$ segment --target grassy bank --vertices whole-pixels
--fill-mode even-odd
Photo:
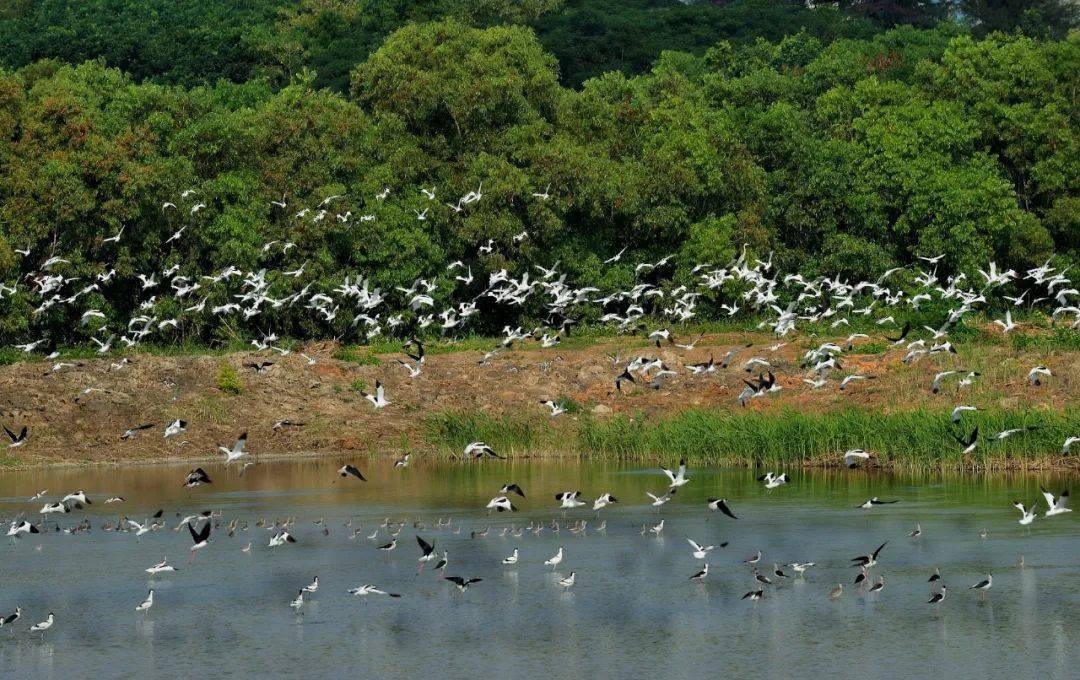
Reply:
[[[669,417],[617,416],[603,419],[590,416],[550,424],[541,420],[486,416],[482,414],[449,413],[431,417],[426,424],[426,441],[437,450],[457,455],[469,441],[481,440],[508,454],[566,454],[605,459],[668,459],[684,457],[696,464],[781,466],[839,466],[843,451],[858,447],[874,452],[877,466],[910,469],[1033,469],[1070,466],[1071,461],[1060,454],[1065,437],[1080,433],[1080,410],[992,410],[967,416],[962,425],[954,426],[946,413],[921,409],[888,413],[852,408],[838,411],[812,414],[795,411],[734,413],[720,410],[688,410]],[[979,446],[965,457],[949,433],[968,435],[976,425],[982,434]],[[990,439],[998,431],[1032,426],[1037,428],[999,441]]]

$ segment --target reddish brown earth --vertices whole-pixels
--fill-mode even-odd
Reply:
[[[900,349],[882,354],[849,354],[842,375],[857,371],[877,376],[840,393],[836,382],[813,392],[803,382],[797,359],[820,338],[794,337],[774,353],[770,336],[728,335],[705,337],[691,353],[668,346],[658,349],[634,338],[607,339],[583,348],[526,349],[502,352],[486,366],[479,366],[480,351],[461,351],[429,355],[422,375],[415,379],[393,361],[401,355],[381,356],[381,365],[364,365],[332,359],[334,345],[312,344],[302,350],[318,360],[312,367],[297,353],[282,357],[247,352],[222,356],[132,356],[132,363],[120,370],[109,369],[114,359],[90,359],[56,373],[49,373],[50,363],[28,362],[0,367],[0,420],[14,430],[27,424],[30,435],[25,446],[0,453],[8,465],[60,462],[80,463],[136,459],[202,458],[216,456],[216,445],[230,443],[242,431],[250,431],[249,449],[253,454],[324,453],[347,451],[378,453],[425,447],[425,419],[449,411],[519,414],[545,420],[541,399],[570,399],[600,418],[620,413],[657,417],[693,407],[739,409],[736,398],[747,376],[740,363],[756,355],[772,361],[782,392],[753,402],[748,408],[824,411],[847,405],[890,410],[929,406],[952,409],[954,394],[931,395],[929,387],[934,372],[950,366],[982,371],[982,378],[968,398],[986,406],[1063,408],[1080,404],[1080,352],[1018,352],[1002,344],[982,344],[963,350],[959,356],[934,356],[912,366],[902,366]],[[636,355],[659,356],[680,375],[656,391],[639,385],[621,393],[614,390],[615,354],[623,364]],[[682,365],[717,357],[749,340],[755,345],[740,352],[734,365],[707,376],[692,378]],[[355,388],[360,382],[369,389],[380,379],[392,404],[377,413]],[[238,396],[218,389],[218,373],[223,362],[237,368],[243,388]],[[1028,386],[1024,376],[1035,364],[1048,364],[1056,376],[1040,389]],[[188,432],[168,440],[163,439],[164,423],[176,418],[188,420]],[[126,442],[119,438],[125,428],[152,422],[155,427]],[[257,374],[241,365],[257,358],[276,362],[266,373]],[[273,432],[272,423],[283,418],[307,423],[302,427]],[[556,428],[572,415],[551,421]],[[81,394],[88,386],[102,391]]]

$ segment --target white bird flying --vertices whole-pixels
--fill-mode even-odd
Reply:
[[[693,555],[696,559],[707,559],[708,553],[717,548],[718,546],[712,545],[703,546],[694,541],[693,539],[687,538],[688,542],[694,550]],[[719,547],[725,547],[727,543],[722,543]]]
[[[164,437],[169,438],[177,435],[186,432],[187,420],[177,419],[167,425],[164,431]]]
[[[659,507],[670,501],[675,492],[674,487],[662,496],[657,496],[650,492],[646,491],[646,495],[652,499],[652,506]]]
[[[766,489],[774,489],[789,482],[788,476],[784,473],[777,475],[771,472],[769,472],[764,475],[760,476],[757,481],[764,482]]]
[[[249,454],[244,449],[247,442],[247,432],[243,432],[237,439],[231,448],[221,445],[218,446],[220,452],[226,456],[225,463],[227,465]]]
[[[1019,501],[1014,501],[1013,506],[1021,512],[1022,516],[1018,523],[1022,525],[1030,525],[1036,517],[1036,512],[1034,508],[1028,509],[1025,504]]]
[[[566,413],[567,409],[563,406],[553,400],[548,399],[540,401],[541,404],[551,409],[550,417],[555,417],[560,415]]]
[[[381,409],[390,404],[391,402],[385,398],[385,393],[384,388],[380,381],[376,381],[374,394],[361,391],[363,397],[373,404],[376,409]]]
[[[579,499],[581,492],[579,491],[573,491],[571,492],[562,492],[555,495],[556,500],[560,502],[560,507],[563,509],[571,509],[583,506],[585,503]]]
[[[690,480],[686,476],[686,463],[685,459],[680,459],[677,473],[669,469],[661,467],[661,469],[665,475],[669,478],[671,488],[676,488],[686,485]]]
[[[1062,491],[1056,498],[1053,493],[1049,492],[1040,486],[1040,490],[1048,505],[1048,509],[1043,517],[1049,517],[1060,514],[1071,512],[1071,508],[1066,507],[1069,497],[1069,492],[1067,489]]]
[[[1040,386],[1044,378],[1053,377],[1050,369],[1045,366],[1040,365],[1033,368],[1027,373],[1027,378],[1030,383],[1035,386]]]

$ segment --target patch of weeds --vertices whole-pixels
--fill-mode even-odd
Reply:
[[[1016,333],[1011,336],[1012,349],[1019,350],[1046,351],[1052,350],[1071,351],[1080,351],[1080,332],[1067,327],[1057,327],[1048,333],[1038,333],[1034,334]]]
[[[356,379],[351,383],[350,387],[353,391],[358,392],[366,392],[367,390],[366,382],[362,379]]]
[[[555,401],[561,408],[565,409],[566,413],[571,414],[575,414],[583,412],[584,409],[582,405],[570,397],[561,397]]]
[[[850,354],[859,355],[874,355],[883,354],[888,351],[891,345],[888,343],[880,341],[875,341],[860,345],[856,344]]]
[[[359,365],[366,365],[379,366],[383,362],[376,356],[371,347],[349,345],[351,346],[343,346],[334,351],[333,358],[342,361],[353,363]]]
[[[222,362],[219,366],[217,377],[217,385],[219,390],[224,393],[232,395],[240,395],[243,390],[237,371],[229,362]]]
[[[217,423],[224,423],[227,419],[227,412],[225,406],[219,399],[212,397],[202,397],[196,401],[194,405],[197,416],[201,419]]]

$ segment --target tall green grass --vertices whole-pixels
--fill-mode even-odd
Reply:
[[[469,443],[477,441],[485,442],[501,455],[508,454],[525,454],[536,451],[552,441],[554,432],[537,419],[516,418],[508,416],[491,416],[479,413],[449,412],[429,417],[425,422],[425,440],[447,455],[460,455]]]
[[[443,414],[428,420],[427,440],[436,447],[459,452],[469,441],[482,440],[507,452],[574,455],[597,459],[647,459],[684,457],[697,464],[736,465],[818,466],[841,465],[843,452],[856,447],[872,451],[879,466],[918,469],[973,469],[1038,468],[1062,464],[1061,449],[1064,439],[1080,431],[1080,410],[997,410],[967,415],[960,425],[952,425],[948,413],[921,409],[883,413],[864,409],[853,408],[817,414],[788,410],[778,412],[733,412],[717,410],[689,410],[670,417],[620,416],[602,420],[587,416],[550,425],[543,421],[460,413]],[[966,457],[950,434],[967,436],[977,425],[981,431],[979,446]],[[1037,427],[1000,441],[991,439],[997,431],[1032,426]]]

